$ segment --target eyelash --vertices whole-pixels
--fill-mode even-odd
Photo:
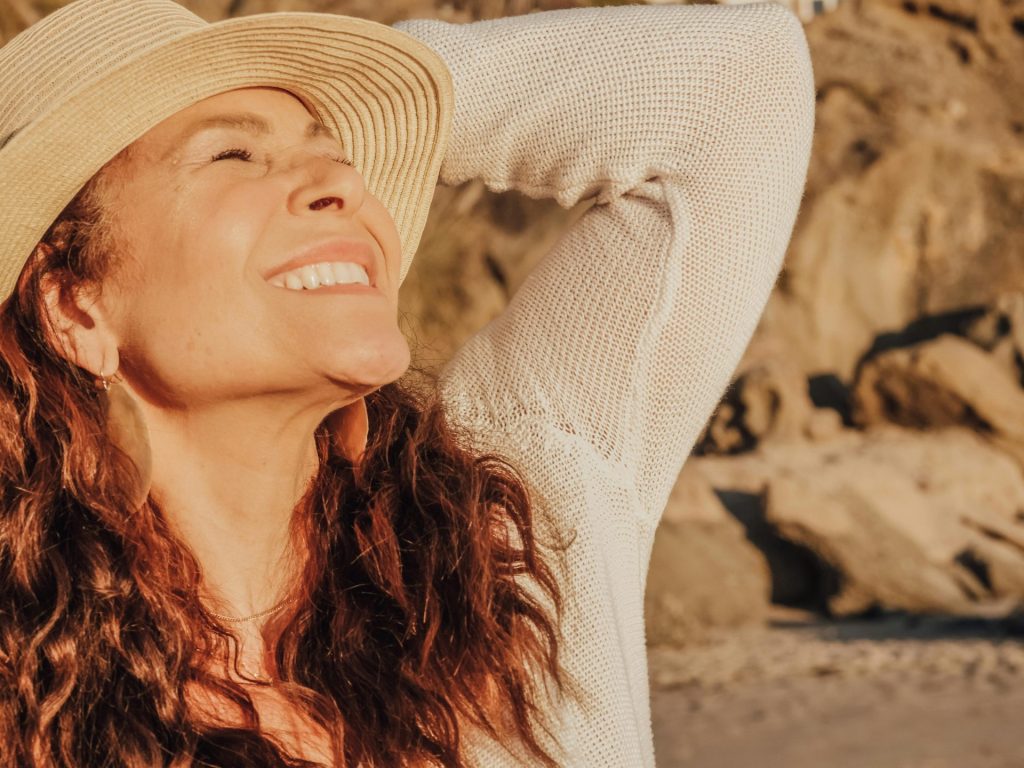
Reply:
[[[250,160],[252,156],[249,151],[241,148],[233,148],[221,152],[211,157],[211,162],[223,159],[230,159],[233,154],[235,159],[239,159]],[[335,156],[331,156],[330,159],[343,164],[354,167],[354,163],[350,160]]]

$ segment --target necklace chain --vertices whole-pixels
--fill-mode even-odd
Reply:
[[[220,614],[210,611],[206,611],[211,616],[222,621],[242,623],[274,613],[292,601],[289,598],[272,607],[246,617],[233,617]]]

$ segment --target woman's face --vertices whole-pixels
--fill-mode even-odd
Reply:
[[[109,168],[114,175],[105,204],[111,207],[118,254],[99,301],[115,338],[123,373],[136,390],[148,390],[152,400],[178,406],[265,395],[289,397],[300,391],[314,408],[338,401],[339,388],[364,393],[397,379],[409,366],[409,347],[397,324],[400,254],[399,235],[389,211],[368,192],[358,170],[337,160],[350,159],[350,151],[322,129],[296,96],[274,88],[245,88],[212,96],[169,117],[137,140],[126,160]],[[273,284],[268,277],[311,246],[342,240],[364,245],[372,262],[368,271],[376,289],[342,291],[298,290]],[[358,258],[343,249],[329,248],[316,256],[316,262],[351,261]]]

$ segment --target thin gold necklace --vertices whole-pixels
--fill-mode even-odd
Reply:
[[[211,616],[222,621],[237,623],[241,623],[249,621],[269,615],[279,610],[292,601],[289,599],[285,599],[273,607],[246,617],[235,617],[227,616],[210,611],[207,611]]]

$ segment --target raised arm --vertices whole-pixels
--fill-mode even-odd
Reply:
[[[779,273],[803,192],[812,139],[815,97],[811,62],[802,26],[795,14],[772,2],[737,6],[626,6],[556,10],[465,24],[410,19],[393,25],[437,49],[451,68],[457,93],[453,131],[440,176],[445,185],[480,177],[493,192],[514,189],[533,197],[552,197],[567,208],[590,196],[597,200],[529,275],[503,313],[470,339],[442,372],[445,399],[468,421],[502,430],[525,418],[590,444],[611,472],[633,484],[646,524],[656,524],[679,470],[722,395],[750,339]]]

